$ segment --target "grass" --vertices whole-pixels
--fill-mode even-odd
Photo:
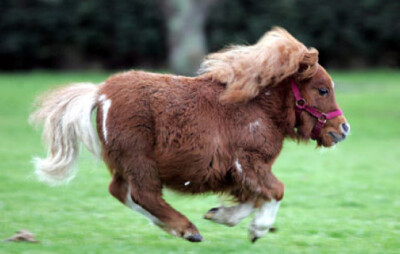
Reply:
[[[146,219],[124,207],[107,193],[107,187],[110,177],[103,163],[94,163],[90,154],[84,150],[81,156],[79,174],[68,186],[50,187],[36,181],[30,160],[33,155],[44,155],[45,151],[40,143],[40,134],[26,123],[35,96],[53,86],[76,81],[87,81],[100,82],[107,77],[107,73],[69,73],[43,72],[0,74],[0,240],[9,237],[17,230],[27,229],[36,234],[41,243],[0,242],[0,253],[231,253],[400,253],[400,102],[400,72],[383,70],[361,72],[331,72],[336,84],[336,97],[352,127],[352,136],[334,149],[316,151],[314,143],[299,146],[292,142],[286,142],[281,155],[275,164],[274,172],[286,185],[285,196],[275,224],[279,231],[267,235],[253,245],[249,242],[247,229],[250,218],[233,228],[217,225],[202,219],[202,214],[219,203],[215,195],[205,195],[192,197],[182,196],[166,191],[165,195],[167,200],[196,224],[206,240],[200,244],[192,244],[166,234],[150,224]]]

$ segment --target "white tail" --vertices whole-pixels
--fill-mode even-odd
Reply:
[[[98,96],[97,91],[99,86],[89,83],[77,83],[51,92],[38,99],[38,109],[30,115],[30,122],[38,125],[43,123],[43,139],[48,148],[48,153],[47,158],[34,158],[34,163],[39,180],[53,185],[70,181],[75,175],[76,171],[73,166],[80,152],[80,142],[82,141],[89,151],[100,159],[100,147],[98,137],[92,123],[92,112],[96,108]]]

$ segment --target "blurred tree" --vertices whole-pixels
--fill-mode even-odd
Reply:
[[[194,75],[206,53],[206,41],[204,29],[205,21],[209,7],[220,0],[168,0],[162,2],[167,20],[168,37],[169,55],[168,59],[170,68],[176,73],[188,75]]]
[[[362,0],[358,1],[338,0],[193,0],[87,0],[83,1],[69,0],[0,0],[0,69],[5,70],[43,68],[72,68],[76,69],[99,68],[131,68],[135,66],[154,68],[164,68],[169,63],[175,72],[183,74],[193,74],[208,48],[212,51],[218,50],[226,45],[253,43],[273,26],[282,26],[308,46],[316,47],[320,52],[321,63],[326,66],[339,68],[381,66],[400,67],[400,0]]]

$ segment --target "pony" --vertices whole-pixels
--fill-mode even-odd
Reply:
[[[229,195],[236,202],[231,206],[214,207],[205,213],[204,218],[223,225],[233,226],[249,215],[255,213],[249,229],[250,238],[253,243],[271,229],[284,194],[284,184],[275,177],[271,170],[286,138],[301,141],[316,140],[318,146],[329,147],[345,139],[351,129],[335,100],[333,80],[318,62],[318,50],[305,46],[282,28],[274,28],[253,45],[245,46],[232,46],[207,56],[200,67],[199,75],[191,77],[152,73],[132,70],[114,75],[101,84],[77,83],[51,91],[38,100],[37,110],[29,116],[32,123],[43,124],[43,138],[48,147],[48,157],[35,159],[36,173],[42,181],[52,184],[63,183],[72,179],[77,171],[74,165],[78,157],[81,143],[97,157],[104,161],[112,176],[108,191],[121,203],[145,216],[154,224],[170,234],[194,242],[201,242],[203,238],[194,224],[168,204],[162,197],[162,189],[166,187],[181,193],[194,194],[210,192]],[[91,120],[94,113],[96,126]]]

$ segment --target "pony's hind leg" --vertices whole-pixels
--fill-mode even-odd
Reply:
[[[120,174],[115,174],[109,186],[110,193],[121,202],[133,210],[140,213],[150,220],[151,222],[170,234],[183,238],[192,242],[198,242],[202,241],[202,237],[194,225],[184,216],[175,210],[167,203],[163,199],[161,195],[161,189],[156,187],[147,186],[145,189],[143,185],[138,185],[136,180],[132,180],[126,181]]]
[[[153,223],[159,226],[162,226],[162,223],[156,218],[148,212],[133,202],[130,193],[130,187],[128,183],[123,179],[124,178],[117,173],[113,176],[113,178],[109,186],[109,192],[117,199],[122,203],[124,204],[133,210],[142,214],[143,215]]]

